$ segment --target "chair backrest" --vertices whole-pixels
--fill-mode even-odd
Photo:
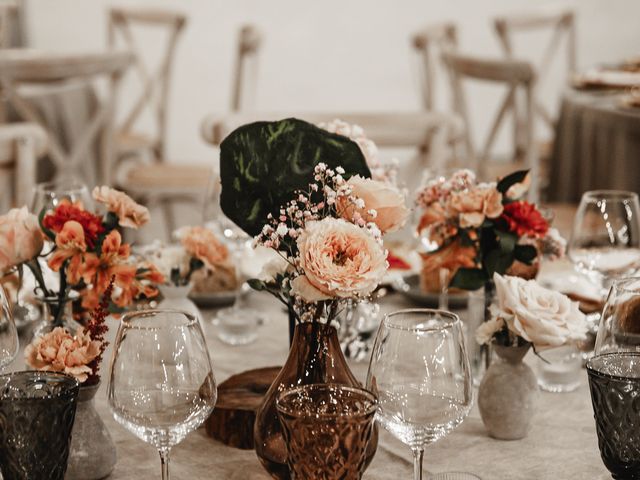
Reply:
[[[13,47],[18,40],[18,37],[20,33],[19,15],[21,6],[18,0],[6,0],[0,4],[0,48],[8,48]]]
[[[38,124],[28,123],[13,123],[0,126],[0,175],[9,188],[3,188],[0,203],[3,212],[12,207],[20,207],[28,204],[37,180],[36,175],[37,158],[44,154],[47,144],[46,132]]]
[[[243,25],[238,33],[238,40],[232,82],[231,111],[238,112],[246,108],[246,98],[248,94],[253,94],[256,88],[257,78],[258,55],[262,42],[262,35],[258,28],[253,25]]]
[[[447,51],[456,51],[458,42],[457,35],[457,30],[455,24],[446,22],[442,23],[429,25],[413,35],[411,41],[413,48],[417,54],[419,61],[418,67],[420,88],[423,106],[427,110],[434,110],[435,106],[434,102],[436,75],[437,69],[435,65],[440,62],[440,53]]]
[[[465,126],[467,151],[481,176],[486,176],[488,163],[492,157],[494,145],[500,129],[505,122],[519,92],[524,93],[525,99],[524,146],[524,154],[527,167],[531,169],[532,185],[531,191],[533,196],[537,196],[537,187],[539,168],[534,139],[534,125],[533,92],[536,79],[534,69],[528,62],[512,60],[501,60],[483,59],[452,53],[445,53],[442,58],[450,70],[456,110],[463,119]],[[470,125],[469,112],[462,83],[464,79],[469,79],[501,85],[505,87],[507,91],[493,120],[490,128],[481,148],[475,148]]]
[[[131,134],[143,111],[147,108],[152,112],[157,126],[153,135],[153,148],[157,157],[162,159],[166,158],[165,144],[167,125],[167,111],[171,74],[177,42],[186,24],[187,17],[179,12],[149,8],[112,8],[109,12],[108,44],[112,48],[116,46],[118,36],[122,37],[126,46],[134,54],[134,68],[138,75],[142,86],[140,95],[126,115],[123,122],[119,127],[120,134]],[[153,71],[140,50],[135,38],[132,27],[145,26],[162,29],[168,33],[168,37],[160,63]]]
[[[12,50],[0,50],[0,91],[22,119],[40,125],[47,133],[49,154],[57,169],[57,177],[73,176],[89,150],[96,140],[100,138],[100,165],[99,180],[105,183],[109,183],[113,162],[112,133],[115,94],[121,77],[132,61],[132,55],[127,52],[112,52],[96,54],[56,54],[24,49]],[[32,103],[22,93],[20,87],[24,84],[51,84],[76,80],[93,81],[99,78],[109,78],[110,86],[91,117],[70,146],[69,151],[65,151],[56,133],[51,130]]]
[[[507,59],[513,59],[515,55],[513,41],[514,34],[527,31],[541,31],[549,33],[549,38],[539,64],[535,65],[536,74],[539,83],[544,81],[550,70],[551,63],[560,53],[563,39],[565,38],[567,71],[569,75],[574,74],[577,68],[576,47],[575,13],[573,9],[566,7],[552,7],[546,6],[532,11],[499,16],[493,19],[494,28]],[[536,102],[536,112],[549,126],[553,127],[553,118],[538,100]]]

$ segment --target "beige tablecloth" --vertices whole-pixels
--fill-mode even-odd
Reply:
[[[547,200],[557,202],[578,202],[584,191],[598,189],[620,189],[638,192],[640,187],[640,109],[622,106],[621,99],[624,93],[607,91],[584,91],[568,90],[564,95],[557,127],[553,152],[550,165],[550,181]]]
[[[601,462],[585,372],[581,371],[582,383],[577,391],[565,394],[540,393],[534,426],[526,439],[508,442],[491,439],[486,433],[476,407],[460,427],[447,437],[426,449],[425,468],[431,472],[456,471],[473,472],[485,480],[602,480],[611,478]],[[217,380],[222,381],[232,374],[252,368],[282,364],[285,360],[288,348],[288,332],[286,315],[275,300],[265,294],[252,293],[248,300],[251,305],[268,314],[268,323],[261,328],[259,339],[251,345],[232,347],[217,340],[215,327],[209,321],[213,312],[203,312],[205,333]],[[269,480],[253,452],[230,448],[208,437],[202,427],[171,451],[172,478],[188,480],[208,479],[217,480]],[[113,480],[160,478],[159,456],[153,447],[140,441],[113,420],[106,399],[105,377],[111,355],[110,348],[105,355],[103,383],[96,399],[97,408],[116,442],[118,459],[115,470],[109,478]],[[396,480],[413,478],[410,450],[385,431],[381,430],[378,451],[364,478],[374,480]],[[395,294],[383,299],[383,310],[389,310],[413,306],[400,295]],[[365,380],[367,363],[352,363],[352,368],[359,380]],[[116,334],[117,322],[111,321],[110,338]],[[24,367],[20,357],[13,366],[14,370]]]

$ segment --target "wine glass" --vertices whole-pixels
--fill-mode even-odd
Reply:
[[[14,321],[13,314],[8,295],[4,288],[0,284],[0,371],[4,370],[15,358],[18,352],[19,344],[17,328]]]
[[[92,197],[86,185],[75,180],[62,180],[60,181],[47,182],[37,184],[34,189],[30,206],[30,211],[38,216],[43,209],[47,211],[56,208],[59,203],[63,200],[68,200],[73,203],[79,203],[85,210],[91,210],[94,206]]]
[[[124,316],[117,332],[112,359],[107,394],[114,419],[139,438],[157,448],[160,454],[163,480],[169,480],[169,451],[206,420],[213,409],[217,396],[217,388],[206,343],[197,318],[185,312],[169,310],[150,310],[135,312]]]
[[[640,206],[637,193],[614,190],[597,190],[584,193],[577,211],[568,247],[569,257],[576,267],[603,289],[604,297],[614,278],[632,274],[640,265]]]
[[[414,480],[422,480],[422,460],[425,447],[445,436],[464,421],[472,405],[472,382],[461,322],[457,315],[446,311],[426,309],[399,310],[386,316],[379,327],[367,375],[367,388],[378,396],[378,409],[376,417],[380,424],[393,435],[412,449],[414,457]],[[456,478],[478,478],[469,474],[456,474]],[[434,478],[448,478],[445,473]]]
[[[638,410],[638,398],[640,394],[640,276],[615,280],[609,293],[601,318],[597,335],[594,356],[586,362],[599,446],[603,462],[614,478],[640,478],[640,452],[637,447],[640,443],[640,414]]]

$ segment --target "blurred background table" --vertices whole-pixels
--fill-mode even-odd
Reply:
[[[550,182],[548,190],[548,200],[559,202],[578,202],[584,191],[598,189],[623,189],[633,191],[640,191],[640,169],[636,168],[640,154],[640,109],[623,106],[622,101],[624,94],[619,90],[615,91],[607,90],[580,91],[571,89],[564,93],[550,166]]]
[[[485,480],[538,480],[579,479],[602,480],[611,478],[600,459],[586,372],[582,371],[582,383],[575,392],[562,394],[540,392],[536,414],[529,436],[519,441],[498,441],[487,436],[476,406],[458,429],[425,451],[425,468],[431,472],[456,471],[473,472]],[[284,364],[288,350],[288,335],[287,316],[274,299],[262,293],[252,293],[248,299],[250,306],[267,313],[269,321],[259,329],[259,339],[251,345],[232,347],[218,340],[215,328],[210,321],[214,311],[203,311],[203,326],[218,382],[244,370]],[[239,450],[228,447],[210,438],[202,426],[172,450],[172,472],[175,478],[242,480],[269,480],[253,450]],[[158,478],[160,473],[156,450],[135,437],[113,420],[106,400],[106,387],[111,348],[105,354],[101,387],[96,397],[97,410],[104,420],[116,443],[118,460],[110,479]],[[364,479],[393,480],[410,477],[412,470],[410,450],[382,429],[377,453]],[[397,293],[382,299],[383,312],[414,306]],[[368,364],[351,362],[351,366],[357,378],[364,382]],[[109,340],[113,341],[118,323],[110,319]],[[21,353],[11,369],[23,369],[24,363]]]

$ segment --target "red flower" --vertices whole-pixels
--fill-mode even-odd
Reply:
[[[57,234],[62,230],[66,222],[71,221],[77,221],[83,228],[86,242],[90,249],[94,248],[96,242],[99,235],[105,231],[102,221],[100,217],[84,210],[80,207],[64,200],[56,208],[53,213],[47,214],[43,219],[43,226]]]
[[[520,237],[527,235],[531,237],[541,237],[545,235],[549,229],[549,225],[535,206],[535,205],[525,201],[519,201],[510,203],[505,205],[501,218],[507,222],[509,231],[516,233]]]

